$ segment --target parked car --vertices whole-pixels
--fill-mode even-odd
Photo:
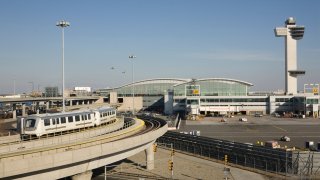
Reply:
[[[289,142],[290,141],[290,137],[287,136],[283,136],[279,139],[282,141]]]
[[[247,122],[247,118],[241,117],[243,118],[239,118],[239,121],[246,122]]]

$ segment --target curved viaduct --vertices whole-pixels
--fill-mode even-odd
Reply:
[[[161,120],[145,120],[135,119],[134,124],[126,128],[106,134],[91,137],[80,140],[66,140],[65,135],[59,137],[60,140],[55,140],[60,143],[49,146],[37,146],[33,148],[20,148],[12,146],[10,152],[0,154],[0,178],[15,179],[56,179],[70,176],[74,179],[90,179],[92,174],[91,170],[122,160],[144,150],[146,153],[147,169],[154,169],[154,153],[152,149],[152,145],[158,137],[162,136],[167,130],[167,125],[165,121]],[[38,144],[47,144],[48,139],[43,139],[38,141]],[[34,142],[29,142],[34,144]]]

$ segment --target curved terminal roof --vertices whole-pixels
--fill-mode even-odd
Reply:
[[[190,79],[186,79],[170,78],[158,78],[154,79],[151,79],[143,80],[132,83],[127,84],[116,88],[109,88],[112,89],[116,89],[129,86],[136,85],[154,84],[156,83],[171,84],[176,84],[185,83],[190,81]]]
[[[218,81],[233,82],[242,84],[248,86],[253,86],[253,84],[248,82],[238,80],[234,79],[226,78],[205,78],[201,79],[194,79],[195,84],[196,82],[207,81]],[[185,82],[174,85],[174,87],[183,84],[191,83],[194,80],[190,80],[187,82]]]
[[[202,87],[198,90],[200,94],[205,96],[226,95],[246,95],[249,86],[253,86],[253,84],[243,81],[233,79],[223,78],[216,78],[194,79],[189,79],[167,78],[160,78],[156,79],[151,79],[143,80],[121,86],[120,87],[112,88],[97,90],[97,92],[104,93],[109,93],[112,91],[116,91],[119,96],[132,96],[132,86],[134,86],[134,90],[135,94],[145,96],[152,95],[162,95],[169,90],[173,90],[176,96],[182,96],[186,95],[186,86],[189,84],[196,84]]]
[[[190,81],[174,85],[173,87],[173,91],[175,96],[246,96],[248,93],[248,88],[254,84],[252,84],[244,81],[234,80],[236,79],[220,78],[208,78],[204,79],[193,79]]]
[[[131,96],[132,94],[132,86],[134,86],[135,91],[134,89],[135,94],[140,95],[163,95],[165,91],[172,89],[175,84],[185,83],[186,82],[190,81],[190,79],[186,79],[168,78],[160,78],[156,79],[150,79],[139,81],[121,86],[120,87],[104,89],[98,90],[97,92],[103,93],[107,93],[107,94],[112,91],[116,91],[117,92],[119,96]]]

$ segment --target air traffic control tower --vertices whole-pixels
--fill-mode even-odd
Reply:
[[[304,75],[305,71],[297,69],[297,40],[299,40],[303,38],[305,26],[297,26],[296,23],[295,19],[293,17],[289,17],[285,22],[285,27],[277,27],[274,30],[277,37],[285,36],[285,88],[286,94],[297,94],[297,76],[300,75]]]

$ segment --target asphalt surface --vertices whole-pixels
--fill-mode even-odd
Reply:
[[[141,152],[122,161],[118,162],[113,165],[109,165],[107,169],[107,180],[124,179],[167,179],[192,180],[222,180],[226,177],[230,180],[249,180],[247,179],[263,180],[268,179],[267,177],[253,172],[248,171],[233,167],[227,166],[225,167],[230,168],[230,173],[224,175],[224,169],[225,165],[223,163],[219,163],[191,156],[176,152],[173,158],[174,163],[173,170],[173,176],[171,176],[171,172],[168,168],[168,162],[171,158],[170,151],[163,149],[159,148],[155,154],[155,158],[154,163],[156,168],[152,170],[145,170],[145,163],[146,157],[144,152]],[[94,170],[93,180],[104,180],[104,168]],[[140,166],[136,165],[140,163]]]
[[[16,124],[17,126],[17,121],[12,119],[0,119],[0,136],[5,136],[17,134],[16,127],[17,127]]]
[[[182,122],[179,130],[176,131],[181,132],[189,132],[193,130],[199,130],[202,136],[238,142],[249,143],[253,143],[254,145],[258,141],[263,142],[267,141],[274,140],[278,141],[281,146],[294,147],[302,149],[305,148],[306,141],[313,141],[315,145],[319,142],[320,144],[320,119],[306,118],[307,119],[289,118],[277,118],[269,116],[260,117],[246,116],[238,116],[231,118],[225,118],[227,122],[221,122],[222,118],[214,117],[206,117],[202,120],[194,121],[187,120]],[[291,140],[290,142],[284,142],[280,141],[280,137],[285,135],[289,136]],[[240,122],[239,119],[241,117],[246,117],[248,120],[248,122]]]

